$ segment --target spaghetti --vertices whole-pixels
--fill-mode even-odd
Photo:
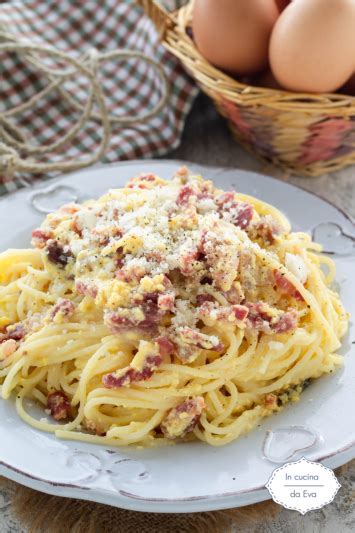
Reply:
[[[199,439],[213,445],[224,445],[250,430],[264,417],[280,410],[287,402],[297,400],[307,381],[333,371],[341,364],[342,359],[336,352],[347,329],[348,318],[337,295],[330,287],[335,275],[334,264],[305,233],[292,232],[286,218],[272,206],[246,195],[216,189],[211,182],[190,174],[183,166],[169,182],[151,174],[145,174],[130,180],[125,188],[112,190],[97,201],[67,205],[47,217],[42,226],[32,232],[33,249],[6,251],[0,255],[0,382],[2,398],[7,399],[15,392],[17,412],[26,422],[39,429],[55,433],[58,437],[117,445],[137,444],[145,446],[171,443],[177,440]],[[38,419],[26,410],[26,399],[34,400],[43,406],[48,417]]]

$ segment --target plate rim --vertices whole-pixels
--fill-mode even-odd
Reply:
[[[30,488],[54,495],[77,498],[107,504],[126,509],[139,511],[167,513],[197,512],[242,506],[270,499],[270,495],[264,485],[245,490],[200,496],[191,496],[184,498],[151,498],[132,494],[122,490],[113,493],[104,489],[100,489],[68,483],[51,481],[21,470],[12,465],[0,460],[0,474]],[[149,164],[160,165],[195,166],[209,171],[222,172],[239,172],[256,175],[263,179],[267,179],[303,192],[316,198],[336,209],[350,224],[355,231],[355,219],[342,208],[323,196],[300,185],[291,183],[260,172],[241,168],[201,164],[193,161],[174,159],[138,159],[107,164],[100,164],[73,172],[60,175],[45,181],[37,181],[33,184],[10,192],[0,199],[0,206],[9,199],[24,193],[48,188],[72,176],[76,176],[86,172],[93,172],[109,168],[118,168],[122,166],[149,165]],[[332,469],[344,464],[355,457],[355,440],[333,452],[317,459],[320,463],[325,461]]]
[[[5,194],[0,197],[0,204],[10,197],[12,198],[16,195],[25,191],[33,191],[42,187],[45,189],[56,183],[73,175],[79,175],[85,172],[109,168],[114,168],[122,165],[127,166],[133,166],[137,164],[153,164],[157,165],[172,164],[187,166],[192,165],[217,171],[240,171],[244,173],[248,173],[260,176],[282,184],[294,189],[302,191],[319,199],[334,208],[349,221],[355,231],[355,218],[343,208],[333,202],[318,192],[312,191],[301,185],[288,182],[288,181],[258,171],[230,166],[226,166],[210,165],[182,159],[150,159],[138,159],[108,163],[101,163],[86,167],[76,171],[64,173],[41,182],[39,178],[36,182],[31,183],[27,186],[22,186]],[[301,177],[304,180],[313,178]]]

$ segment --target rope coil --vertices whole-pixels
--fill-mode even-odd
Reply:
[[[26,101],[0,113],[0,174],[10,179],[16,173],[28,173],[41,174],[53,172],[67,172],[81,169],[97,162],[105,153],[109,145],[113,125],[132,126],[144,123],[158,115],[167,104],[170,90],[168,78],[162,66],[156,61],[142,52],[120,49],[108,52],[101,52],[96,49],[91,49],[78,58],[68,53],[43,44],[33,44],[26,40],[18,40],[12,34],[0,29],[0,53],[15,53],[48,78],[48,85]],[[122,59],[137,59],[152,67],[160,83],[161,93],[158,102],[150,109],[140,116],[121,116],[109,111],[102,86],[99,80],[100,68],[104,62]],[[26,138],[22,130],[12,122],[10,119],[31,108],[55,90],[59,91],[61,96],[80,116],[74,124],[59,140],[47,145],[32,145]],[[60,161],[40,162],[41,157],[57,152],[66,145],[73,142],[78,133],[84,129],[88,121],[96,121],[103,131],[99,146],[95,151],[80,159],[67,159],[63,155]],[[80,78],[86,80],[89,84],[88,96],[85,105],[81,104],[64,86],[65,82]],[[65,64],[65,67],[53,67],[48,64],[48,58]]]

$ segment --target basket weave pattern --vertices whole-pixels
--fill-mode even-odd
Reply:
[[[167,13],[155,0],[137,0],[154,22],[161,37],[162,42],[171,53],[178,57],[203,91],[212,98],[218,110],[227,120],[235,138],[247,148],[266,161],[283,168],[290,173],[315,176],[334,171],[348,165],[355,163],[355,97],[338,94],[303,94],[247,85],[239,82],[214,67],[205,60],[198,51],[191,37],[191,27],[193,0],[174,14]]]

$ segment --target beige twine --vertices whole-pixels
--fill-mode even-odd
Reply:
[[[119,49],[113,51],[102,53],[95,49],[90,50],[77,59],[71,55],[49,46],[17,40],[12,34],[0,30],[0,52],[16,53],[22,56],[33,66],[48,77],[49,85],[28,100],[0,114],[0,173],[10,178],[16,173],[31,173],[38,174],[54,172],[65,172],[77,170],[93,164],[99,160],[105,153],[109,144],[113,124],[124,126],[143,123],[159,114],[166,105],[169,95],[169,82],[162,66],[157,62],[142,52]],[[139,116],[118,116],[108,111],[103,91],[98,78],[100,63],[110,60],[128,59],[129,58],[139,59],[150,65],[155,71],[161,83],[161,95],[157,104],[143,115]],[[41,146],[31,145],[25,137],[20,128],[9,122],[11,118],[25,111],[55,90],[58,90],[65,101],[82,114],[77,121],[61,139],[49,145]],[[34,158],[59,151],[64,145],[73,140],[89,120],[94,120],[101,125],[103,132],[100,144],[95,152],[84,159],[78,160],[72,159],[55,162],[40,162]],[[89,82],[90,88],[86,104],[84,106],[74,99],[63,86],[66,81],[79,76],[85,77]],[[52,68],[41,60],[44,56],[63,61],[69,66],[63,68]],[[98,111],[93,110],[95,104]]]

